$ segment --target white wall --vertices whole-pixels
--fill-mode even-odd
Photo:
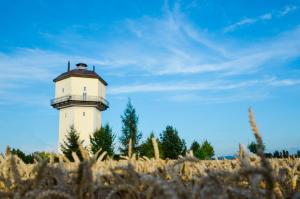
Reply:
[[[105,98],[106,92],[106,88],[104,84],[97,79],[95,78],[89,78],[75,77],[72,77],[56,82],[55,87],[55,98],[57,98],[68,95],[83,95],[84,89],[85,86],[86,88],[86,92],[88,96],[100,96],[104,98]]]
[[[60,149],[60,144],[65,140],[67,132],[70,130],[70,126],[73,125],[80,136],[80,140],[84,140],[84,144],[85,146],[89,145],[89,135],[91,135],[95,130],[100,128],[101,126],[101,112],[97,109],[93,107],[69,107],[60,110],[59,131],[59,147]]]

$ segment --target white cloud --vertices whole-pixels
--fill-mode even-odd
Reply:
[[[262,85],[267,86],[292,86],[300,84],[300,79],[280,79],[273,77],[272,78],[260,79],[256,80],[238,81],[232,81],[218,80],[220,81],[190,82],[183,81],[181,82],[175,82],[153,83],[144,83],[131,85],[121,86],[113,86],[108,90],[108,94],[113,95],[133,93],[139,93],[162,92],[186,91],[198,91],[202,90],[217,91],[232,90],[248,88],[255,87]]]
[[[242,26],[255,23],[256,21],[257,23],[257,19],[251,18],[244,18],[246,19],[242,19],[242,20],[228,26],[224,28],[224,32],[227,33],[225,32],[229,32],[233,31]]]
[[[18,49],[12,53],[0,53],[0,67],[1,71],[0,78],[0,99],[7,94],[8,88],[20,88],[20,83],[50,83],[53,78],[66,70],[66,63],[68,59],[75,63],[81,61],[92,64],[104,66],[106,74],[120,78],[134,74],[140,77],[137,84],[127,81],[121,86],[109,86],[108,94],[115,95],[142,92],[173,92],[178,91],[225,90],[251,87],[266,84],[265,80],[253,80],[243,81],[242,75],[256,73],[265,67],[278,62],[286,62],[290,59],[300,57],[300,42],[299,38],[300,31],[299,27],[258,43],[243,45],[234,41],[229,41],[211,34],[204,30],[196,28],[190,20],[180,11],[180,7],[176,5],[173,9],[166,7],[163,17],[143,17],[137,20],[127,19],[123,25],[118,24],[118,28],[125,31],[125,36],[121,35],[113,40],[88,42],[93,53],[96,45],[99,54],[90,55],[88,51],[76,51],[78,54],[69,54],[40,49]],[[269,20],[273,17],[272,13],[267,13],[254,19],[248,18],[236,23],[236,27],[257,22],[257,20]],[[146,83],[141,76],[150,76],[154,78],[169,77],[173,78],[171,82],[151,81],[156,83]],[[207,75],[208,79],[220,79],[217,81],[183,81],[190,78],[190,75]],[[267,86],[284,85],[297,85],[285,80],[279,80]],[[76,48],[80,49],[79,44],[86,41],[76,40]],[[23,100],[30,102],[30,97]],[[128,33],[132,34],[128,38]]]
[[[248,17],[241,20],[228,26],[224,28],[224,31],[225,33],[234,31],[239,28],[243,26],[253,24],[261,21],[265,21],[273,19],[273,15],[277,16],[278,17],[283,17],[287,15],[291,12],[297,9],[298,9],[298,7],[293,5],[288,5],[290,6],[285,6],[283,9],[273,13],[266,13],[257,17],[249,18]]]
[[[257,17],[251,18],[246,18],[239,21],[224,28],[224,32],[227,33],[225,32],[230,32],[235,30],[241,27],[241,26],[253,24],[257,22],[262,21],[271,20],[273,16],[272,17],[272,13],[266,13]]]
[[[282,9],[284,10],[279,11],[279,16],[284,16],[290,13],[291,12],[296,10],[297,8],[298,10],[298,7],[293,5],[290,5],[286,6]]]
[[[126,25],[128,31],[132,33],[133,37],[123,39],[119,39],[117,44],[109,43],[105,46],[111,46],[103,51],[104,57],[112,62],[117,63],[118,68],[124,67],[131,70],[134,70],[153,75],[198,74],[210,73],[229,74],[242,74],[255,71],[268,64],[297,57],[300,55],[299,51],[300,43],[298,39],[300,28],[296,28],[278,36],[256,43],[250,43],[244,46],[235,41],[229,41],[208,33],[207,31],[196,28],[178,8],[165,11],[165,15],[161,18],[144,17],[136,20],[127,20]],[[267,13],[254,19],[246,19],[236,24],[240,25],[253,23],[257,20],[268,20],[272,19],[272,13]]]
[[[277,80],[270,82],[270,85],[275,86],[279,86],[277,87],[282,86],[292,86],[299,85],[300,83],[300,79],[280,79],[282,80]]]

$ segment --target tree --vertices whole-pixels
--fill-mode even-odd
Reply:
[[[151,132],[151,133],[147,139],[141,144],[139,148],[140,154],[140,156],[145,156],[149,158],[153,158],[155,156],[154,152],[154,148],[152,142],[152,138],[154,138],[155,137],[153,132]],[[158,146],[160,154],[161,157],[162,155],[162,151],[160,142],[158,140]]]
[[[73,125],[72,125],[66,136],[66,139],[62,145],[61,143],[61,150],[66,157],[71,161],[75,161],[74,160],[72,156],[72,152],[75,152],[81,161],[82,159],[83,161],[82,155],[79,148],[79,134],[76,130]]]
[[[34,163],[34,156],[31,154],[26,155],[24,152],[19,149],[12,149],[11,152],[11,154],[18,156],[25,164],[30,164]]]
[[[202,148],[201,150],[201,146],[197,141],[193,141],[193,143],[191,145],[190,150],[192,150],[195,157],[197,157],[199,159],[205,159],[205,153],[204,155]]]
[[[193,151],[194,156],[198,158],[199,159],[203,159],[201,160],[207,159],[211,159],[214,155],[214,150],[210,143],[206,140],[200,145],[197,141],[195,141],[193,142],[190,148],[190,150],[194,150]]]
[[[253,140],[248,146],[249,151],[255,154],[257,154],[258,144],[256,144]],[[265,151],[265,147],[264,143],[262,148],[263,152]]]
[[[128,147],[129,141],[131,138],[132,142],[132,149],[134,153],[138,153],[138,148],[140,139],[142,138],[142,134],[138,130],[138,117],[136,113],[136,111],[132,104],[130,99],[129,99],[125,110],[123,116],[121,116],[122,122],[122,134],[120,138],[119,138],[121,146],[119,148],[122,154],[127,155],[128,153]]]
[[[36,157],[37,156],[41,159],[45,159],[49,160],[50,158],[50,156],[55,156],[55,154],[43,151],[37,151],[32,154],[32,155]]]
[[[204,159],[211,159],[214,155],[214,150],[211,144],[206,140],[201,144],[201,150],[203,151],[204,155]]]
[[[171,126],[167,126],[166,129],[160,134],[161,150],[162,148],[163,157],[166,158],[174,159],[178,158],[179,155],[184,155],[186,148],[185,141],[178,136],[178,133],[176,129],[175,129]]]
[[[282,153],[282,157],[284,158],[288,158],[289,156],[289,152],[287,150],[283,150]]]
[[[300,150],[298,150],[296,154],[299,159],[300,157]]]
[[[91,150],[93,154],[94,154],[101,149],[104,151],[106,151],[109,156],[113,156],[114,154],[113,143],[115,139],[116,135],[112,133],[112,129],[108,123],[105,126],[98,129],[90,136]]]
[[[273,154],[273,157],[276,158],[281,158],[281,153],[280,155],[279,151],[276,150]]]
[[[191,145],[190,150],[192,150],[195,155],[196,151],[198,151],[200,147],[200,145],[197,141],[193,141],[193,143]]]

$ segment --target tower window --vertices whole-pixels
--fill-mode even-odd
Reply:
[[[65,119],[67,117],[67,113],[65,113]]]
[[[84,86],[84,91],[86,91],[86,86]]]
[[[83,116],[85,116],[85,112],[83,112]]]
[[[64,93],[64,88],[62,88],[62,93]]]

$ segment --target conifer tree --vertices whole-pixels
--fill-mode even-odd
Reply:
[[[153,132],[151,132],[151,133],[147,139],[141,144],[139,148],[140,154],[140,156],[145,156],[149,158],[153,158],[155,156],[154,149],[152,141],[152,137],[153,138],[155,137]],[[161,145],[159,141],[158,142],[158,146],[160,154],[161,157],[162,155]]]
[[[197,141],[193,141],[193,143],[191,145],[190,150],[192,150],[195,156],[196,151],[199,150],[200,146],[200,145]]]
[[[138,149],[139,145],[139,142],[142,137],[142,133],[138,131],[138,117],[136,113],[136,111],[132,104],[130,99],[129,99],[125,110],[122,116],[121,115],[122,123],[122,134],[120,138],[119,138],[121,146],[119,148],[122,154],[127,155],[128,153],[128,145],[130,138],[132,141],[132,147],[133,153],[139,153]]]
[[[177,159],[179,155],[184,155],[186,151],[186,148],[185,141],[179,137],[177,130],[175,129],[171,126],[167,126],[165,130],[160,134],[160,139],[163,156],[164,158]]]
[[[201,144],[201,151],[202,151],[204,155],[204,159],[211,159],[215,154],[214,155],[214,150],[211,144],[206,140]]]
[[[255,154],[256,154],[258,150],[257,151],[258,147],[258,144],[253,141],[247,146],[249,150],[249,151]],[[263,143],[262,148],[262,150],[265,151],[265,146]]]
[[[11,151],[11,154],[18,156],[25,164],[30,164],[34,163],[34,156],[31,154],[26,155],[24,152],[19,149],[14,149],[14,147]]]
[[[112,133],[112,129],[108,123],[105,126],[98,129],[90,136],[91,150],[93,154],[94,154],[101,149],[104,151],[106,151],[109,156],[113,156],[114,154],[114,152],[113,143],[115,139],[115,135]]]
[[[195,157],[202,160],[207,159],[211,159],[214,155],[214,150],[211,144],[206,140],[200,145],[197,141],[195,141],[193,142],[190,148],[190,150],[192,150]]]
[[[74,160],[72,156],[72,152],[75,152],[81,161],[83,159],[79,148],[79,135],[77,131],[76,130],[73,125],[72,125],[66,136],[66,139],[62,145],[61,143],[61,150],[66,157],[71,161],[75,161]]]

